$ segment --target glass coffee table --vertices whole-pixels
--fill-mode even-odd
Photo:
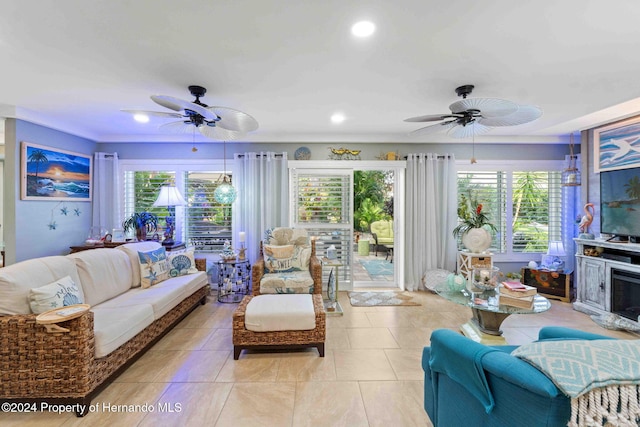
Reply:
[[[498,298],[497,292],[493,290],[473,294],[465,289],[461,291],[451,291],[445,283],[435,288],[437,294],[450,301],[461,305],[470,307],[472,311],[472,319],[460,327],[462,333],[475,341],[492,345],[503,345],[507,344],[502,334],[500,327],[504,320],[512,314],[533,314],[547,311],[551,306],[549,300],[541,295],[534,295],[533,308],[527,309],[501,304],[497,304]]]

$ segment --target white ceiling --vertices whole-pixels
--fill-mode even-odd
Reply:
[[[170,135],[156,129],[168,119],[155,118],[141,125],[119,109],[134,108],[164,111],[148,97],[156,93],[193,101],[186,87],[195,83],[209,89],[202,102],[243,110],[256,118],[261,128],[247,136],[246,142],[451,142],[445,135],[407,136],[421,124],[402,122],[407,117],[448,112],[448,105],[458,99],[453,90],[464,83],[477,86],[471,96],[504,98],[518,103],[539,105],[545,113],[537,121],[525,125],[496,129],[476,141],[513,142],[564,142],[568,133],[640,112],[640,83],[640,3],[636,0],[543,0],[526,2],[509,0],[397,0],[393,1],[305,0],[157,0],[151,1],[3,0],[0,18],[0,115],[26,119],[98,141],[191,141],[191,135]],[[350,33],[351,24],[364,18],[374,21],[378,29],[370,39],[355,39]],[[340,110],[348,119],[340,125],[332,125],[328,117]]]

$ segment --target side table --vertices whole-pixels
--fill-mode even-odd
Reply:
[[[370,243],[369,239],[360,239],[358,243],[357,249],[358,251],[358,255],[365,256],[369,256],[370,252]]]
[[[251,267],[248,259],[242,260],[221,260],[217,260],[218,274],[218,301],[222,303],[237,303],[241,301],[244,295],[248,294],[250,289]]]
[[[177,251],[181,250],[186,249],[186,244],[183,242],[175,242],[170,245],[162,245],[168,253],[172,252],[173,251]]]
[[[100,242],[99,244],[93,245],[82,245],[70,246],[70,253],[76,253],[81,251],[97,249],[102,248],[114,248],[129,242]]]
[[[327,286],[327,297],[324,301],[325,312],[330,315],[344,315],[343,310],[338,300],[339,280],[339,267],[344,265],[337,259],[333,260],[323,256],[321,263],[323,267],[331,267],[332,269],[329,275],[329,282]]]
[[[479,267],[490,268],[493,266],[492,257],[493,254],[489,253],[473,253],[465,251],[458,251],[457,261],[458,273],[462,275],[468,279],[469,275],[472,271],[474,267]]]

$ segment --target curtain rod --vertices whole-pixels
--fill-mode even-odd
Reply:
[[[245,156],[246,155],[241,153],[238,153],[234,154],[235,159],[236,158],[244,158]],[[279,156],[280,158],[284,157],[284,154],[282,153],[274,153],[274,157],[278,158]],[[257,154],[256,152],[256,156],[259,157],[267,157],[267,154],[263,153]]]
[[[450,159],[452,156],[448,154],[446,155],[437,155],[436,158],[439,159]],[[404,158],[404,160],[406,160],[408,159],[408,155],[405,155]]]

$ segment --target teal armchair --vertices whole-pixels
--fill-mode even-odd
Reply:
[[[544,426],[566,426],[571,414],[570,399],[559,391],[550,379],[527,362],[510,355],[517,346],[485,346],[451,330],[442,329],[432,332],[431,346],[423,349],[422,366],[425,373],[424,390],[424,406],[434,426],[525,426],[529,427]],[[605,336],[583,332],[563,327],[544,327],[539,334],[539,340],[578,339],[612,339]]]

